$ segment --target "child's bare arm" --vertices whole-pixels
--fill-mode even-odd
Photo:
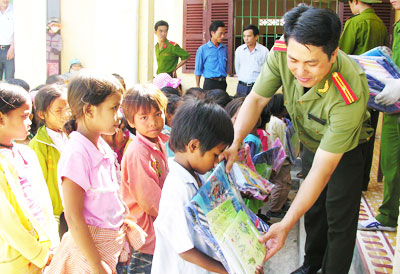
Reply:
[[[223,274],[228,274],[223,265],[218,261],[214,259],[203,253],[195,248],[193,248],[189,250],[179,254],[181,258],[187,261],[197,265],[209,271],[210,271]]]
[[[93,272],[91,273],[112,273],[111,269],[101,260],[101,257],[93,241],[87,225],[82,214],[83,210],[85,192],[81,187],[68,178],[63,179],[62,187],[64,202],[64,210],[67,223],[70,231],[75,242],[86,258]]]

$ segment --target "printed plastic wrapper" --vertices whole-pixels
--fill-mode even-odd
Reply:
[[[396,66],[391,58],[391,50],[386,47],[377,47],[359,56],[353,55],[350,56],[361,66],[365,73],[367,78],[368,84],[370,91],[370,96],[368,102],[368,106],[374,109],[391,114],[400,112],[400,100],[394,104],[387,106],[376,104],[374,100],[376,95],[377,95],[384,89],[385,85],[377,79],[383,78],[387,78],[400,79],[400,68]]]
[[[245,218],[249,223],[240,225],[253,232],[249,235],[245,236],[257,239],[258,234],[267,232],[269,227],[245,206],[236,183],[239,174],[234,174],[240,170],[232,170],[228,176],[225,172],[225,163],[221,162],[190,202],[186,205],[186,209],[188,221],[215,253],[228,272],[231,274],[236,273],[248,273],[245,269],[252,269],[252,265],[257,263],[260,257],[266,256],[261,254],[262,247],[246,261],[246,257],[241,257],[241,249],[237,249],[233,247],[234,243],[229,243],[229,226],[226,224],[233,224],[239,222],[243,223]],[[241,214],[238,221],[235,221],[237,214]],[[253,225],[253,230],[249,224]],[[225,242],[222,241],[226,238]]]

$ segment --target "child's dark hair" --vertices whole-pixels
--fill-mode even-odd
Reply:
[[[49,75],[46,81],[46,83],[47,85],[56,84],[62,85],[65,84],[65,78],[64,80],[63,76],[59,75],[51,75],[50,77]]]
[[[0,81],[0,112],[4,114],[8,114],[7,113],[20,107],[25,103],[31,100],[29,94],[23,88],[19,86],[6,83],[1,83]]]
[[[174,152],[186,152],[186,147],[191,140],[195,139],[199,140],[201,153],[204,153],[209,150],[222,143],[228,145],[229,145],[233,142],[234,134],[233,126],[230,118],[224,109],[215,103],[204,100],[192,100],[179,107],[173,119],[171,135],[169,141],[169,145]]]
[[[60,97],[64,94],[66,94],[66,88],[61,85],[53,84],[51,85],[47,85],[41,88],[38,92],[35,97],[35,108],[37,123],[40,125],[44,124],[45,121],[40,118],[39,115],[41,113],[46,112],[48,108],[54,100]]]
[[[176,89],[172,87],[166,87],[168,86],[161,88],[161,90],[168,98],[168,95],[177,95],[179,98],[180,94],[179,91]]]
[[[245,99],[245,97],[238,97],[240,98],[236,98],[231,101],[226,105],[225,109],[229,116],[232,118],[240,108],[242,105]]]
[[[10,84],[11,84],[19,86],[23,88],[28,92],[29,92],[30,88],[29,84],[25,81],[21,79],[17,79],[13,78],[6,81]]]
[[[208,91],[207,92],[205,98],[208,99],[209,99],[218,104],[222,107],[224,108],[232,99],[227,92],[221,89],[213,89]]]
[[[285,108],[284,103],[284,98],[283,94],[275,94],[271,99],[268,104],[269,113],[274,116],[278,116],[277,117],[283,112]]]
[[[123,77],[120,75],[116,73],[111,74],[118,79],[117,80],[121,83],[121,84],[124,89],[125,91],[126,89],[126,85]]]
[[[178,104],[181,99],[182,98],[178,96],[173,94],[168,94],[170,95],[166,95],[168,102],[167,106],[166,111],[168,114],[174,114],[177,108]]]
[[[122,107],[124,115],[129,123],[133,123],[134,116],[142,107],[145,112],[149,112],[152,107],[162,111],[165,113],[168,102],[167,98],[155,85],[151,84],[137,84],[126,92],[122,103]]]
[[[118,94],[118,93],[122,95],[124,91],[122,86],[118,80],[112,75],[100,74],[86,71],[78,74],[77,76],[73,78],[68,86],[68,103],[71,110],[73,120],[76,120],[80,118],[84,115],[84,109],[85,105],[92,105],[97,106],[106,100],[107,97],[113,94]]]
[[[191,96],[192,98],[203,99],[205,98],[206,93],[202,88],[196,87],[192,87],[187,90],[184,96],[188,96],[187,97]]]

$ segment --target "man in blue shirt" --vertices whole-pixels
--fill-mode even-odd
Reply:
[[[257,42],[259,35],[259,29],[254,25],[249,25],[244,28],[243,33],[243,39],[245,43],[237,48],[235,52],[235,70],[239,80],[236,95],[242,97],[248,95],[252,88],[256,79],[259,74],[269,52],[267,48]]]
[[[225,24],[221,21],[213,21],[209,28],[211,39],[205,44],[199,47],[196,54],[195,65],[196,86],[200,87],[201,74],[205,79],[203,87],[204,90],[219,89],[226,90],[227,85],[226,80],[228,65],[228,59],[227,46],[221,43],[225,36]]]

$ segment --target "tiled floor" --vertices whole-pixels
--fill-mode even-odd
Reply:
[[[394,248],[396,244],[396,232],[382,232],[378,231],[374,232],[370,231],[367,232],[363,231],[357,231],[357,247],[364,265],[365,273],[376,274],[389,273],[393,273],[392,261],[394,257]],[[377,182],[378,162],[377,157],[380,146],[380,141],[378,136],[375,145],[374,158],[371,173],[371,179],[368,191],[363,192],[361,204],[359,220],[364,220],[371,216],[377,215],[378,209],[382,201],[383,195],[383,182]]]

